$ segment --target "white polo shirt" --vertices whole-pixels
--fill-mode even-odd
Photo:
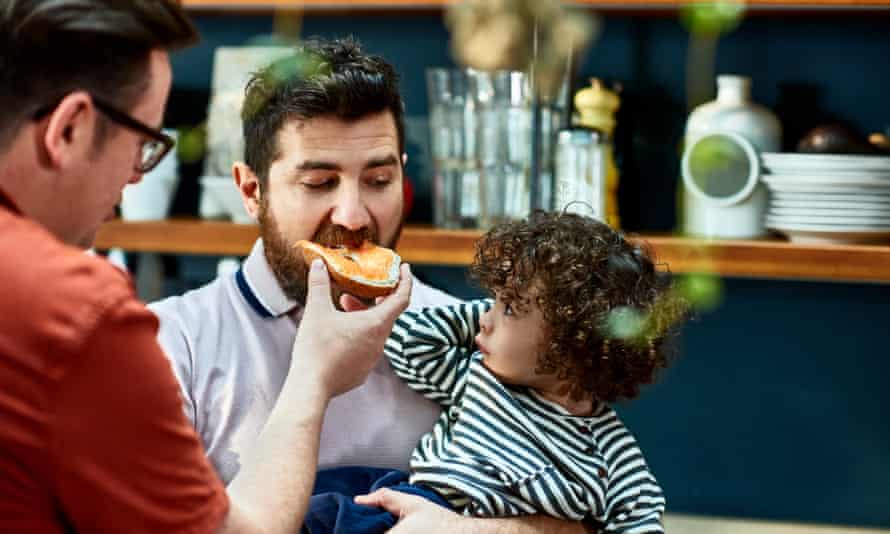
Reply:
[[[240,454],[252,447],[279,395],[290,365],[292,346],[302,308],[283,293],[265,258],[262,241],[258,240],[240,270],[231,275],[220,277],[202,288],[149,305],[160,319],[159,342],[170,360],[181,386],[186,412],[202,441],[209,458],[227,485],[240,469]],[[383,357],[363,385],[332,400],[326,413],[322,429],[319,462],[321,468],[348,465],[361,465],[407,469],[410,456],[420,437],[431,429],[440,411],[439,407],[411,390],[396,377],[387,359]],[[456,303],[457,299],[415,280],[410,305],[412,309]]]

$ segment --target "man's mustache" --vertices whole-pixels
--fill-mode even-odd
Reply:
[[[376,234],[366,227],[355,231],[353,231],[337,225],[325,225],[314,236],[313,241],[319,244],[330,247],[343,246],[354,248],[359,246],[366,241],[376,242]]]

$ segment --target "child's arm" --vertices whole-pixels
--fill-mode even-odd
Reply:
[[[604,533],[623,533],[628,532],[650,534],[664,534],[662,519],[665,507],[665,500],[661,489],[651,473],[639,455],[639,461],[635,467],[633,462],[625,462],[626,478],[618,482],[615,487],[610,489],[607,499],[612,502],[612,513],[609,519],[609,523],[602,529]]]
[[[389,359],[396,374],[410,387],[429,399],[446,407],[450,406],[456,394],[462,389],[463,379],[472,355],[476,348],[474,339],[479,330],[479,319],[492,305],[491,300],[479,300],[451,306],[426,308],[418,311],[405,312],[399,317],[385,346],[385,353]]]

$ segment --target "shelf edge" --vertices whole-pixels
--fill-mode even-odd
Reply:
[[[656,260],[664,263],[664,268],[676,274],[695,273],[734,277],[871,282],[890,282],[890,246],[864,245],[801,245],[778,240],[712,241],[661,235],[630,235],[631,239],[648,243],[654,251]],[[192,219],[174,219],[167,221],[127,222],[112,221],[102,226],[96,238],[96,249],[122,248],[134,252],[231,256],[246,256],[259,235],[258,226]],[[482,232],[471,230],[447,230],[418,226],[406,226],[396,249],[407,263],[465,267],[472,262],[475,242]]]

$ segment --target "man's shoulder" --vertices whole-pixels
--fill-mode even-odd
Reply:
[[[415,279],[410,302],[409,309],[418,309],[430,307],[444,306],[461,303],[461,300],[441,290]]]
[[[2,221],[4,225],[10,222],[0,238],[0,248],[5,251],[0,262],[0,279],[4,280],[5,292],[4,300],[8,301],[16,295],[34,305],[66,299],[71,304],[101,303],[109,298],[116,299],[132,294],[132,285],[128,275],[103,258],[93,256],[80,249],[62,243],[37,224],[23,219],[12,221]]]
[[[172,363],[179,381],[187,384],[191,382],[201,359],[213,362],[220,355],[218,350],[201,350],[207,346],[221,347],[220,338],[226,330],[231,308],[228,277],[219,277],[205,285],[177,296],[172,296],[148,305],[159,321],[157,340],[165,355]]]
[[[186,329],[198,329],[201,325],[216,324],[221,322],[219,318],[230,305],[231,295],[229,289],[230,282],[228,277],[219,277],[209,283],[180,295],[173,296],[148,304],[149,309],[157,315],[162,324],[169,323],[175,323]]]
[[[6,252],[0,262],[0,277],[4,282],[4,297],[0,305],[3,329],[10,328],[24,336],[29,332],[43,336],[53,335],[59,341],[75,342],[87,338],[108,310],[116,309],[122,302],[136,298],[129,276],[103,258],[99,258],[62,243],[34,223],[23,219],[10,222],[0,237],[0,248]]]
[[[5,227],[0,240],[0,245],[4,251],[3,258],[0,262],[0,275],[8,282],[22,284],[29,290],[42,290],[50,291],[61,287],[92,282],[91,286],[100,287],[105,284],[130,286],[128,275],[104,259],[88,253],[83,250],[64,244],[43,228],[32,221],[19,218],[7,220],[8,214],[3,214],[7,216],[0,220]],[[10,283],[10,289],[17,288]]]

